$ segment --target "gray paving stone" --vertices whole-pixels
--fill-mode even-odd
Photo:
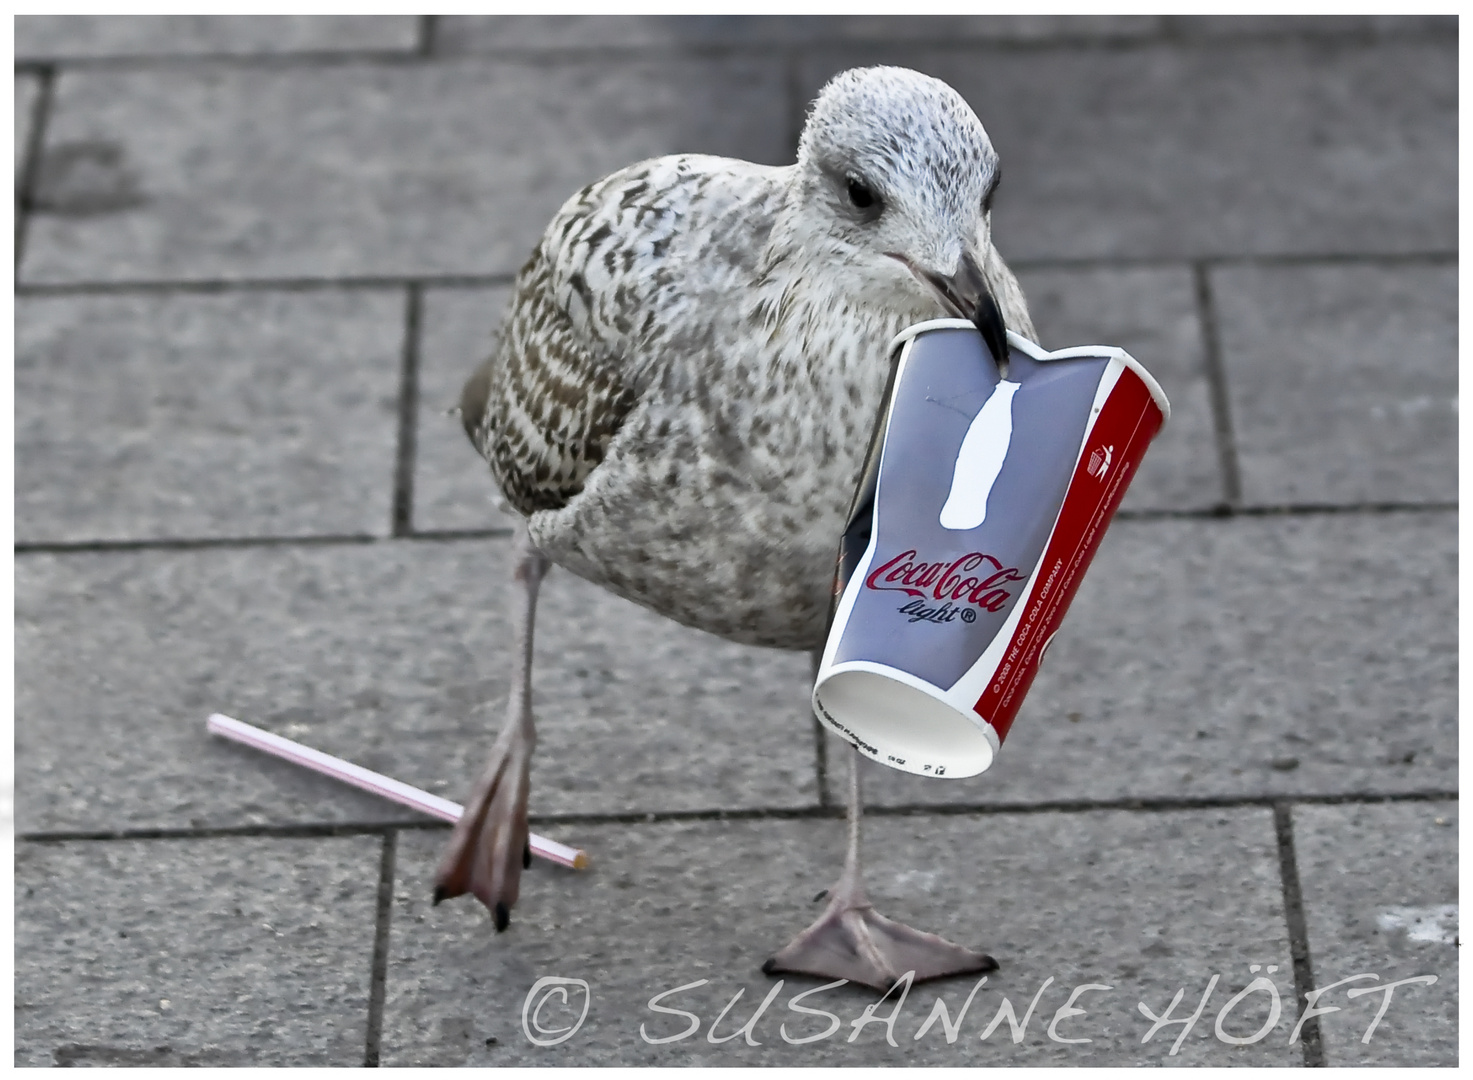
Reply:
[[[595,859],[588,872],[535,869],[526,876],[509,932],[496,936],[479,904],[461,900],[431,908],[426,884],[437,855],[432,836],[402,835],[386,988],[383,1061],[395,1065],[956,1065],[1299,1064],[1299,1048],[1287,1046],[1293,1023],[1292,978],[1270,813],[1257,809],[1204,813],[1105,813],[878,818],[866,822],[868,890],[879,911],[994,953],[1003,965],[977,996],[950,1045],[940,1024],[914,1038],[939,998],[954,1021],[976,980],[955,979],[911,989],[895,1024],[893,1049],[882,1027],[866,1026],[850,1044],[851,1025],[879,995],[853,986],[833,988],[797,1004],[830,1012],[844,1024],[831,1037],[795,1047],[784,1040],[820,1036],[830,1021],[789,1010],[794,995],[824,985],[814,978],[788,977],[752,1031],[757,1047],[740,1038],[714,1044],[746,1023],[778,980],[760,975],[760,962],[819,913],[812,894],[836,878],[841,858],[841,822],[773,820],[583,827],[578,835]],[[1213,1037],[1216,1015],[1250,979],[1249,964],[1267,965],[1287,1008],[1262,1042],[1239,1049]],[[584,979],[590,1001],[586,1023],[558,1046],[535,1047],[522,1030],[523,1012],[537,979]],[[1214,974],[1222,977],[1178,1056],[1169,1053],[1181,1026],[1167,1027],[1144,1045],[1150,1025],[1137,1011],[1137,1001],[1159,1014],[1183,988],[1179,1019],[1191,1014]],[[1251,995],[1224,1019],[1224,1031],[1245,1038],[1269,1016],[1267,992]],[[543,1030],[573,1026],[585,999],[575,986],[564,1001],[552,996],[537,1017]],[[1021,1019],[1036,994],[1039,1003],[1018,1045],[1004,1022],[985,1043],[980,1037],[1006,995]],[[701,1028],[687,1039],[654,1046],[642,1039],[676,1036],[690,1021],[647,1008],[652,996],[684,986],[662,1004],[697,1015]],[[1089,1014],[1060,1017],[1055,1036],[1093,1041],[1066,1045],[1048,1038],[1048,1028],[1075,988],[1086,983],[1112,988],[1083,993],[1074,1005]],[[739,990],[743,995],[717,1027],[717,1016]]]
[[[1103,15],[1034,15],[791,16],[691,15],[544,16],[528,15],[452,15],[437,19],[435,50],[450,53],[553,48],[663,47],[757,44],[809,44],[833,40],[1014,41],[1138,38],[1160,31],[1160,16]]]
[[[387,532],[390,525],[405,300],[399,292],[324,292],[35,297],[19,300],[16,364],[16,539],[23,542]]]
[[[33,124],[35,106],[39,90],[39,81],[33,76],[17,75],[14,80],[15,97],[14,102],[14,116],[15,176],[19,178],[25,166],[25,156]]]
[[[1323,993],[1317,1007],[1341,1010],[1320,1017],[1327,1065],[1449,1066],[1458,1064],[1458,885],[1457,803],[1414,803],[1379,805],[1301,806],[1294,808],[1295,839],[1316,987],[1327,987],[1358,974],[1378,975],[1349,982]],[[1395,989],[1382,1019],[1371,1031],[1371,1024],[1386,999],[1386,991],[1347,997],[1348,992],[1426,975],[1436,976],[1435,984],[1411,983]]]
[[[134,56],[257,54],[367,50],[412,50],[418,42],[418,21],[410,16],[313,15],[31,15],[15,16],[15,55],[22,60]]]
[[[1226,267],[1212,274],[1244,496],[1247,503],[1329,503],[1451,501],[1457,499],[1458,277],[1456,265],[1346,266]]]
[[[16,711],[17,829],[26,832],[326,821],[411,821],[418,815],[206,735],[203,722],[211,712],[221,711],[459,801],[465,796],[502,724],[510,669],[508,540],[23,556],[16,574]],[[806,706],[806,656],[738,646],[677,626],[557,570],[545,582],[539,612],[534,698],[540,736],[532,780],[534,813],[553,814],[815,805],[814,734]]]
[[[59,88],[40,187],[51,212],[34,220],[21,279],[55,281],[513,272],[562,201],[597,177],[644,158],[677,150],[719,153],[774,163],[791,159],[784,82],[776,58],[610,63],[443,62],[429,65],[348,64],[318,67],[240,67],[96,70],[68,75]],[[108,163],[93,171],[91,203],[67,193],[77,159]]]
[[[899,63],[943,78],[972,102],[1000,152],[1005,178],[997,196],[994,224],[1000,248],[1014,260],[1306,253],[1448,251],[1456,235],[1456,41],[1439,42],[1386,41],[1373,46],[1307,41],[1219,43],[1197,49],[1165,44],[1119,49],[1058,49],[999,52],[980,62],[968,50],[932,51],[903,45],[815,51],[804,67],[799,91],[809,95],[838,70],[865,63]]]
[[[218,837],[207,839],[19,844],[16,857],[15,1036],[17,1066],[58,1065],[357,1065],[363,1063],[381,842],[378,838],[275,839]]]
[[[1222,501],[1214,424],[1202,356],[1202,336],[1190,270],[1183,268],[1111,268],[1107,269],[1025,270],[1019,275],[1043,344],[1051,350],[1086,344],[1107,344],[1125,348],[1160,381],[1171,403],[1172,417],[1152,446],[1122,505],[1128,510],[1205,508]]]
[[[992,769],[974,778],[938,781],[873,766],[869,789],[876,803],[1032,803],[1057,800],[1456,790],[1456,514],[1440,513],[1115,523],[1107,535]],[[849,752],[834,742],[830,762]]]
[[[486,464],[469,443],[458,415],[445,415],[458,405],[462,385],[492,351],[495,334],[510,298],[509,288],[492,288],[427,290],[425,294],[420,357],[420,390],[414,488],[414,525],[421,530],[513,527],[518,516],[497,509],[498,493]]]
[[[1326,35],[1446,34],[1456,38],[1457,15],[1190,15],[1163,17],[1171,33],[1185,37],[1211,37],[1240,35]]]

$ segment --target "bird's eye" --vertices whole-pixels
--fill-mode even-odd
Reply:
[[[854,206],[861,209],[868,209],[874,206],[879,200],[871,188],[858,178],[850,177],[847,180],[847,191],[850,199]]]

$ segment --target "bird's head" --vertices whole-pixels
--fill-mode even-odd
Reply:
[[[832,78],[814,101],[799,144],[794,213],[789,218],[797,240],[809,253],[846,269],[863,294],[879,300],[889,294],[906,309],[929,309],[974,321],[999,360],[1006,355],[1006,334],[1000,312],[981,272],[991,245],[990,208],[1000,175],[997,155],[984,128],[963,97],[942,81],[901,67],[852,68]]]

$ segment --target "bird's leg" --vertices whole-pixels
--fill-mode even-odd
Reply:
[[[850,787],[848,807],[848,841],[844,869],[837,884],[829,891],[827,907],[818,920],[763,965],[764,973],[786,972],[811,975],[826,979],[844,979],[885,991],[910,971],[914,981],[996,970],[999,965],[992,957],[974,952],[940,938],[892,921],[874,911],[863,889],[860,859],[860,769],[862,762],[857,750],[850,757]]]
[[[507,722],[451,836],[435,878],[434,902],[472,892],[491,912],[498,932],[509,924],[509,911],[518,898],[520,873],[530,862],[527,815],[530,761],[536,740],[531,708],[531,682],[534,617],[539,586],[550,565],[549,560],[535,549],[523,524],[516,535],[513,577],[519,602],[515,615],[515,667],[510,696]]]

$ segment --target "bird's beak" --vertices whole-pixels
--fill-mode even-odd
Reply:
[[[1007,331],[1001,312],[974,257],[969,253],[964,253],[956,273],[948,277],[925,270],[919,270],[918,275],[935,290],[944,305],[959,317],[970,320],[978,329],[991,352],[1002,376],[1006,376],[1008,365],[1008,352]]]

